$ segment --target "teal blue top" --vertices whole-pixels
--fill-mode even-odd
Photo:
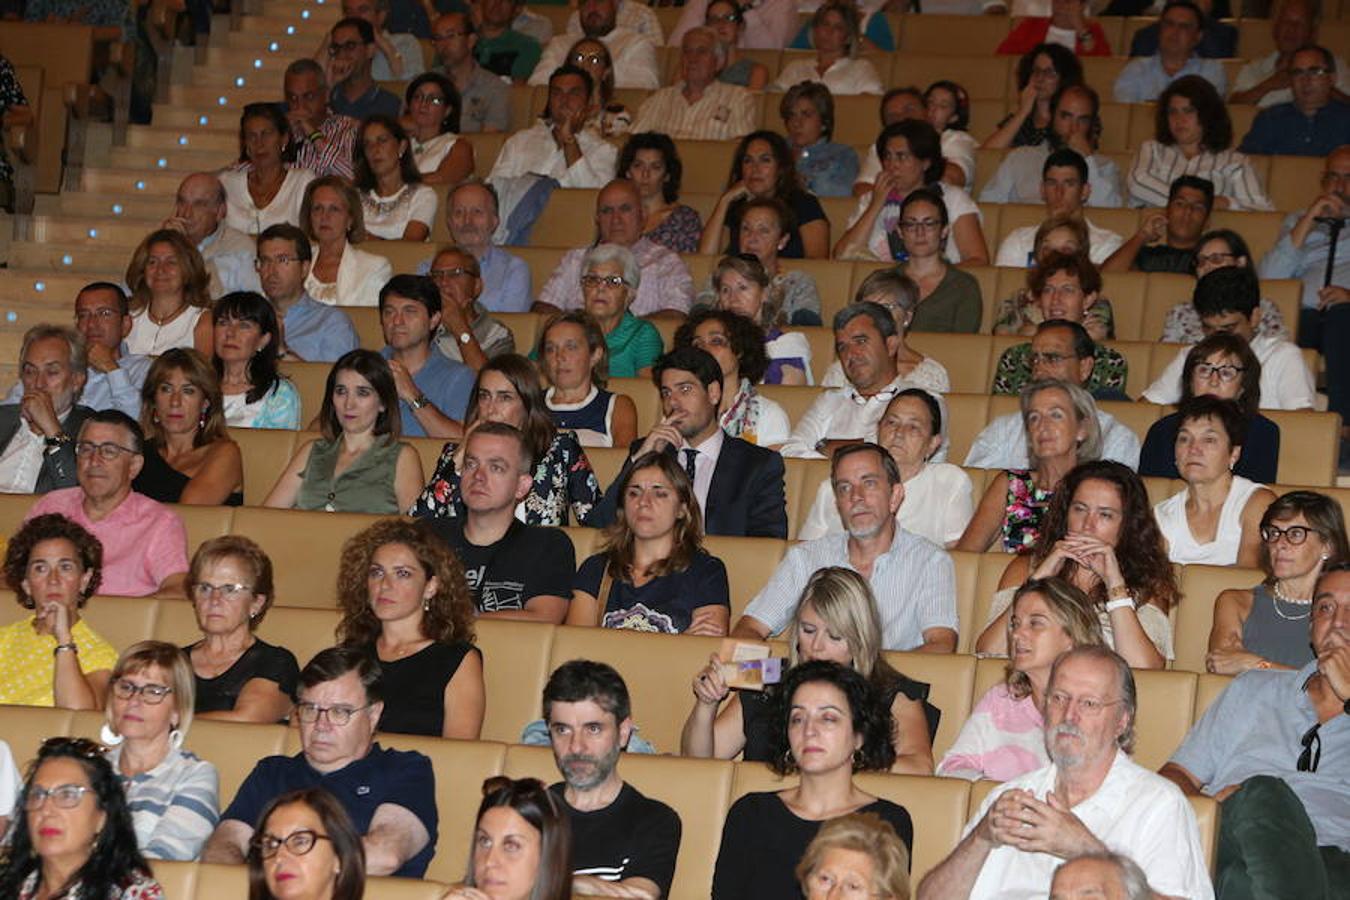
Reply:
[[[636,377],[639,371],[652,365],[664,352],[663,340],[657,328],[649,322],[636,317],[629,312],[625,312],[617,327],[605,337],[609,353],[608,373],[610,377],[623,378]]]

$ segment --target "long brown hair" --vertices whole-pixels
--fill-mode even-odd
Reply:
[[[155,398],[158,390],[173,372],[180,372],[204,397],[203,416],[193,438],[193,447],[201,447],[219,440],[230,440],[224,413],[224,403],[219,379],[213,365],[194,349],[178,347],[167,350],[156,359],[147,373],[141,392],[142,406],[140,420],[147,444],[158,449],[163,448],[165,436],[155,409]]]
[[[147,307],[152,297],[145,279],[145,270],[151,247],[165,242],[173,247],[183,279],[183,297],[188,306],[209,309],[212,305],[209,289],[209,277],[204,260],[196,248],[179,232],[166,229],[160,229],[150,233],[136,248],[126,271],[126,283],[131,289],[130,310],[133,314]]]
[[[469,426],[478,420],[478,397],[484,375],[489,372],[497,372],[509,381],[520,398],[525,411],[525,420],[520,429],[525,436],[527,446],[536,465],[546,458],[556,434],[556,426],[546,403],[538,369],[529,359],[518,354],[503,354],[492,359],[480,370],[473,386],[469,411],[465,425]]]
[[[1024,595],[1035,593],[1041,596],[1052,615],[1067,634],[1075,647],[1086,645],[1100,646],[1104,644],[1099,621],[1091,601],[1081,589],[1061,578],[1052,577],[1041,579],[1031,579],[1017,589],[1009,606],[1010,612]],[[1031,694],[1032,686],[1028,675],[1015,668],[1011,656],[1011,613],[1008,628],[1009,640],[1009,660],[1005,668],[1005,682],[1013,699],[1021,699]]]
[[[681,510],[676,519],[671,554],[651,567],[646,574],[656,577],[688,569],[697,554],[702,551],[703,528],[701,511],[688,475],[671,454],[652,452],[638,457],[623,475],[618,484],[616,518],[606,531],[606,538],[602,551],[608,558],[607,572],[616,579],[629,581],[634,563],[635,537],[626,520],[624,500],[630,482],[639,471],[654,468],[662,473],[678,496]]]

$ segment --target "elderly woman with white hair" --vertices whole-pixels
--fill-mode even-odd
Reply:
[[[663,351],[663,342],[659,332],[654,325],[633,315],[628,309],[636,297],[641,278],[640,267],[629,248],[604,242],[590,249],[583,259],[580,279],[585,310],[597,320],[604,334],[609,353],[609,376],[617,378],[629,378],[647,374],[651,366]]]
[[[102,739],[110,748],[105,755],[122,782],[140,850],[147,859],[195,860],[218,822],[219,776],[214,765],[181,748],[193,717],[195,701],[194,674],[186,655],[174,644],[150,640],[133,644],[120,655],[111,675]]]

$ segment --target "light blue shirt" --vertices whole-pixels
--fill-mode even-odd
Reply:
[[[350,317],[340,309],[320,303],[305,293],[287,310],[284,318],[285,340],[288,347],[292,349],[304,360],[310,362],[334,362],[345,353],[359,346],[359,339]]]
[[[532,304],[532,282],[530,269],[524,260],[495,246],[490,246],[479,262],[483,287],[477,302],[490,312],[521,313],[530,311]],[[429,273],[432,260],[428,259],[419,264],[416,271],[417,275],[425,275]]]
[[[1261,261],[1258,270],[1261,279],[1299,278],[1303,281],[1301,305],[1306,308],[1316,308],[1319,302],[1318,293],[1324,285],[1327,259],[1331,242],[1327,225],[1316,224],[1309,232],[1301,248],[1294,248],[1289,235],[1305,211],[1289,213],[1283,222],[1279,239]],[[1346,226],[1340,233],[1336,249],[1336,263],[1331,284],[1350,287],[1350,226]]]
[[[128,353],[124,343],[118,362],[120,367],[106,374],[91,367],[87,369],[87,378],[85,386],[77,402],[97,411],[116,409],[135,419],[139,419],[141,408],[141,390],[152,361],[151,357]],[[6,404],[18,404],[24,395],[24,388],[21,382],[13,386],[2,402]]]
[[[473,370],[464,364],[450,360],[433,348],[422,368],[413,377],[414,385],[447,417],[461,421],[465,418],[476,376]],[[426,433],[407,402],[400,398],[400,407],[403,437],[427,437]],[[393,349],[386,345],[380,352],[386,360],[393,358]]]
[[[1156,101],[1166,87],[1176,79],[1189,75],[1199,75],[1212,83],[1221,97],[1227,94],[1226,76],[1219,60],[1205,59],[1193,55],[1176,75],[1169,75],[1164,70],[1159,55],[1134,59],[1123,68],[1114,85],[1114,100],[1123,103],[1139,103]]]
[[[207,263],[215,268],[220,281],[222,295],[238,291],[261,292],[260,278],[255,266],[255,245],[252,239],[248,240],[247,249],[221,251],[208,257],[206,255],[211,246],[220,240],[227,226],[223,224],[199,243],[197,248],[204,256]]]

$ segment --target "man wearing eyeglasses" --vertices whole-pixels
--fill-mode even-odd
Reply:
[[[726,65],[727,51],[710,28],[700,27],[687,31],[681,43],[680,60],[681,82],[656,91],[642,103],[632,133],[660,131],[677,140],[730,140],[742,137],[756,127],[758,115],[757,97],[741,86],[722,82],[717,78]]]
[[[1293,100],[1261,110],[1239,148],[1243,153],[1313,156],[1322,157],[1350,140],[1350,102],[1335,89],[1336,59],[1324,46],[1308,45],[1295,52],[1290,63],[1289,73]]]
[[[410,81],[425,70],[421,48],[416,36],[410,33],[392,33],[385,28],[389,15],[389,0],[341,0],[343,20],[358,19],[366,22],[371,28],[370,48],[373,52],[371,63],[371,77],[376,81]],[[314,57],[321,63],[325,62],[325,56],[335,59],[342,54],[332,50],[338,40],[335,28],[325,37]],[[338,81],[341,77],[335,76],[334,81]]]
[[[510,78],[510,60],[506,64],[506,73],[499,73],[480,64],[481,58],[477,53],[481,41],[471,17],[464,13],[452,12],[436,17],[432,27],[432,43],[437,61],[429,71],[445,74],[452,82],[459,93],[461,103],[460,132],[498,132],[509,130],[510,92],[504,77]],[[521,80],[528,76],[538,56],[538,44],[532,39],[507,31],[521,40],[533,43],[535,51]]]
[[[533,86],[546,84],[554,70],[565,63],[572,62],[568,57],[571,47],[583,35],[603,42],[610,52],[616,88],[660,88],[660,75],[656,44],[653,39],[617,22],[620,0],[581,0],[578,13],[582,34],[566,33],[555,36],[548,43],[529,81]]]
[[[24,521],[45,513],[60,513],[85,528],[99,540],[104,550],[100,594],[137,597],[158,594],[182,594],[188,569],[186,528],[178,515],[169,508],[132,490],[132,482],[143,466],[144,435],[137,421],[117,410],[99,410],[87,416],[73,444],[78,486],[51,491],[29,509]]]
[[[330,92],[324,67],[313,59],[294,60],[286,69],[283,80],[285,111],[291,130],[292,140],[299,144],[294,165],[312,171],[316,177],[335,175],[351,180],[353,174],[353,150],[359,122],[351,117],[334,113],[330,107]]]
[[[1043,706],[1045,750],[1050,764],[995,788],[967,824],[964,837],[952,853],[924,877],[915,895],[920,900],[1046,897],[1060,861],[1090,853],[1119,852],[1137,861],[1154,891],[1161,896],[1208,900],[1214,897],[1196,818],[1181,789],[1130,759],[1135,739],[1137,687],[1128,664],[1109,648],[1088,645],[1066,651],[1053,664]],[[1275,893],[1279,896],[1308,897],[1316,895]]]
[[[243,864],[252,845],[266,858],[276,854],[276,843],[257,845],[255,827],[263,808],[278,795],[293,790],[320,786],[333,794],[350,817],[364,845],[367,874],[422,878],[435,851],[438,817],[435,801],[435,778],[429,758],[419,752],[384,749],[373,739],[384,707],[380,669],[373,653],[350,645],[322,650],[302,669],[295,713],[299,728],[301,752],[293,757],[270,756],[261,760],[243,782],[202,852],[202,862]],[[292,855],[303,855],[301,848],[288,845]]]
[[[1221,802],[1216,883],[1223,897],[1342,897],[1350,880],[1350,687],[1350,563],[1342,559],[1321,572],[1307,609],[1309,639],[1316,658],[1296,671],[1251,670],[1236,677],[1199,720],[1161,772],[1189,795],[1203,793]]]
[[[1282,410],[1312,409],[1315,405],[1316,393],[1315,383],[1298,347],[1291,342],[1272,335],[1257,335],[1256,329],[1261,317],[1260,286],[1256,275],[1250,267],[1229,266],[1212,271],[1198,280],[1193,295],[1192,302],[1200,317],[1205,336],[1220,331],[1228,332],[1245,339],[1261,364],[1260,391],[1262,408]],[[1140,399],[1162,405],[1174,404],[1180,399],[1182,374],[1190,347],[1181,349],[1156,381],[1145,390]]]
[[[76,462],[72,437],[92,410],[77,403],[86,380],[84,340],[76,329],[53,325],[37,325],[25,332],[21,354],[19,396],[0,407],[0,493],[44,493],[61,488],[72,488],[76,483]]]
[[[440,248],[433,259],[428,273],[440,293],[442,317],[434,342],[437,349],[449,359],[463,363],[476,372],[490,359],[503,354],[515,352],[514,336],[510,330],[497,319],[490,317],[478,299],[483,289],[483,281],[478,261],[469,251],[453,243]]]
[[[1205,13],[1191,0],[1168,0],[1158,20],[1158,49],[1155,54],[1134,59],[1122,69],[1114,84],[1113,93],[1117,103],[1141,103],[1155,101],[1171,82],[1186,75],[1197,75],[1211,82],[1221,97],[1226,93],[1227,85],[1223,67],[1217,59],[1203,59],[1196,51],[1204,36],[1206,21]]]
[[[258,291],[258,278],[253,265],[253,238],[226,224],[227,205],[225,189],[215,174],[200,172],[186,176],[178,187],[173,215],[165,219],[160,227],[180,232],[199,250],[208,270],[210,297],[217,298],[233,291]]]
[[[329,98],[330,107],[335,113],[359,120],[374,114],[382,114],[397,118],[403,108],[399,97],[380,87],[371,72],[376,53],[375,31],[367,20],[355,17],[341,19],[331,30],[329,39],[320,52],[327,57],[329,80],[333,85]]]
[[[281,327],[281,357],[298,361],[333,362],[347,352],[360,346],[351,318],[341,308],[320,303],[312,298],[305,289],[305,282],[311,268],[312,246],[304,231],[289,223],[278,223],[267,228],[258,237],[256,243],[256,267],[262,282],[262,292],[275,308]]]
[[[1275,49],[1265,56],[1251,60],[1238,71],[1228,100],[1234,104],[1256,104],[1264,109],[1278,104],[1290,102],[1292,98],[1290,69],[1293,54],[1302,48],[1317,42],[1320,9],[1317,0],[1285,0],[1276,3],[1270,20],[1271,36]],[[1336,75],[1336,89],[1342,96],[1350,94],[1350,70],[1338,55],[1334,59]]]
[[[473,255],[478,263],[482,286],[478,301],[485,309],[495,312],[529,312],[531,305],[531,277],[529,268],[525,261],[494,243],[494,235],[500,223],[497,191],[490,183],[467,180],[450,191],[446,203],[446,222],[453,242]],[[418,275],[430,270],[431,260],[419,265]]]

